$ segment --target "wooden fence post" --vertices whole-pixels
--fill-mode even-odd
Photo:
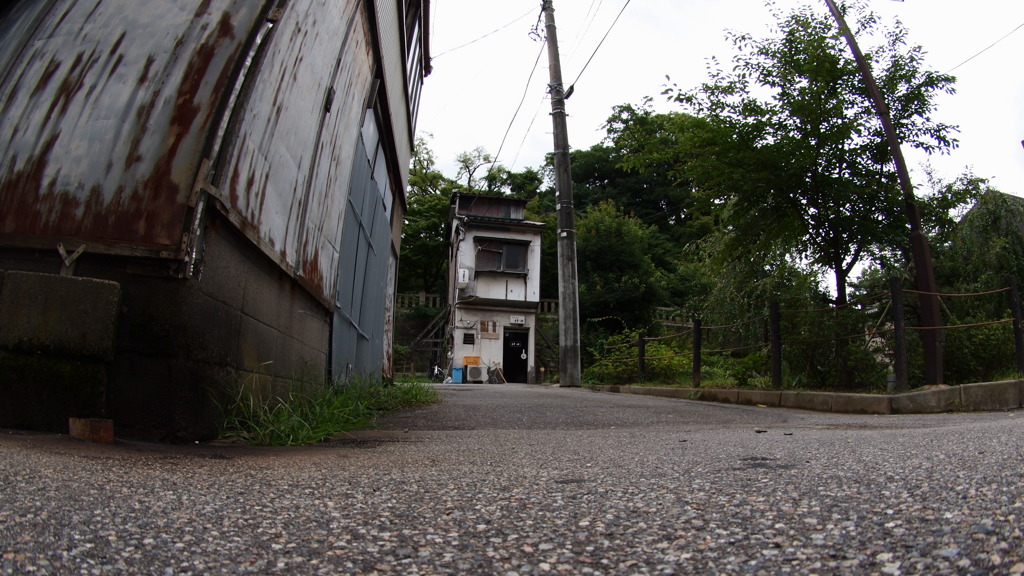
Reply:
[[[1016,366],[1018,373],[1024,375],[1024,330],[1022,326],[1020,297],[1017,280],[1016,278],[1011,276],[1008,279],[1010,289],[1009,294],[1010,306],[1013,319],[1012,323],[1015,345],[1015,354]]]
[[[905,318],[902,284],[900,278],[891,278],[889,282],[890,286],[891,302],[895,340],[894,349],[894,365],[895,381],[894,392],[901,393],[907,391],[909,387],[908,376],[908,366]]]
[[[781,332],[780,309],[778,301],[771,301],[769,305],[769,327],[770,349],[771,372],[772,386],[776,389],[781,389],[783,385],[782,378],[782,351]]]
[[[698,318],[692,319],[693,329],[693,359],[692,380],[694,388],[701,388],[701,374],[702,370],[701,365],[702,329],[702,321]]]

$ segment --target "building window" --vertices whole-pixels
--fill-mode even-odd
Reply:
[[[480,321],[480,335],[482,339],[499,339],[498,329],[497,321]]]
[[[525,273],[527,269],[527,260],[528,244],[488,239],[477,239],[476,244],[477,250],[475,263],[477,272],[487,271]]]
[[[472,332],[463,332],[463,344],[466,345],[471,345],[469,346],[475,345],[475,334]]]

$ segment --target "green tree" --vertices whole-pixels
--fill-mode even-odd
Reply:
[[[1024,199],[988,188],[979,198],[976,204],[962,217],[951,235],[951,246],[942,261],[943,266],[950,269],[957,287],[964,292],[972,292],[995,289],[1005,286],[1007,278],[1012,276],[1020,280],[1024,279]]]
[[[653,321],[656,307],[664,304],[663,276],[654,265],[649,252],[652,229],[634,217],[625,215],[610,200],[590,208],[577,219],[577,250],[581,320],[600,323],[615,328],[645,328]]]
[[[776,12],[778,35],[760,39],[748,34],[729,34],[738,51],[730,71],[714,68],[709,81],[692,90],[668,89],[665,93],[709,122],[700,141],[704,151],[693,155],[685,170],[719,207],[723,228],[729,239],[724,247],[735,257],[755,258],[782,250],[811,265],[830,270],[834,276],[839,304],[846,302],[848,278],[858,264],[906,242],[907,234],[900,196],[883,133],[855,63],[830,16],[806,5],[786,14]],[[894,124],[906,145],[930,152],[941,152],[955,146],[954,128],[931,120],[938,92],[952,92],[953,77],[924,70],[922,48],[907,46],[907,32],[898,22],[883,30],[877,17],[855,2],[852,11],[858,13],[856,36],[881,41],[866,53],[891,110]]]
[[[417,138],[409,175],[408,204],[403,227],[398,283],[398,291],[406,292],[444,293],[447,267],[446,232],[448,224],[450,197],[458,185],[437,170],[435,158],[424,138]]]
[[[494,164],[484,177],[486,191],[481,193],[501,195],[519,199],[530,200],[540,194],[543,183],[543,176],[536,170],[528,167],[520,172],[514,172],[499,164]]]
[[[978,177],[969,170],[951,181],[945,181],[936,176],[929,166],[925,171],[926,182],[931,191],[919,200],[923,227],[930,238],[933,249],[937,251],[936,258],[940,258],[942,251],[949,248],[962,217],[967,214],[980,198],[993,190],[986,179]]]
[[[605,123],[607,145],[602,149],[612,165],[595,175],[601,178],[587,183],[607,186],[616,203],[645,222],[655,225],[666,238],[683,245],[702,239],[715,229],[711,213],[695,185],[695,180],[685,169],[695,149],[693,139],[695,133],[707,130],[707,123],[699,118],[679,113],[654,113],[649,98],[637,106],[617,105]],[[585,163],[582,172],[585,179],[588,175]],[[574,179],[577,171],[574,157]]]
[[[475,194],[485,193],[485,190],[481,190],[477,188],[474,179],[478,171],[485,166],[493,164],[494,160],[492,156],[486,152],[485,148],[477,146],[474,150],[460,153],[456,158],[456,162],[458,166],[458,172],[455,178],[456,181],[461,182],[464,177],[466,183],[462,185],[463,189],[466,193]]]
[[[945,331],[945,372],[950,382],[964,383],[994,380],[1016,372],[1013,336],[1009,324],[986,324],[995,321],[1006,320],[1012,317],[1006,292],[993,292],[1007,287],[1009,278],[1024,279],[1024,199],[999,192],[976,180],[961,178],[948,185],[971,193],[982,190],[975,205],[962,216],[949,234],[949,243],[937,253],[936,268],[943,291],[977,295],[944,299],[944,311],[950,326],[970,326]]]

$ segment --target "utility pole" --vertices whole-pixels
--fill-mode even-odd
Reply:
[[[564,95],[553,6],[553,0],[542,0],[542,8],[545,15],[546,37],[549,65],[550,81],[549,85],[554,135],[554,159],[556,195],[559,303],[560,387],[579,387],[581,383],[580,336],[576,245],[576,235],[571,173]]]
[[[884,130],[897,173],[906,214],[909,221],[911,251],[915,269],[915,284],[920,293],[921,317],[925,383],[931,385],[943,383],[943,367],[941,337],[942,319],[929,243],[921,227],[920,213],[899,139],[891,120],[890,112],[873,76],[870,67],[843,16],[833,0],[825,0],[853,54]]]

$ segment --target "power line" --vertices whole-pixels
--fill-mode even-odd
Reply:
[[[570,62],[574,58],[577,50],[582,45],[582,39],[589,33],[590,29],[594,22],[603,0],[592,0],[586,14],[583,19],[584,25],[580,27],[573,41],[569,57]]]
[[[1004,40],[1019,30],[1024,26],[1024,22],[1023,22],[1008,33],[980,51],[952,68],[946,71],[946,75],[979,56]]]
[[[525,132],[522,140],[518,148],[515,156],[510,164],[510,169],[515,166],[524,145],[530,134],[531,129],[543,106],[545,101],[548,99],[546,95],[540,99],[540,102]]]
[[[504,135],[498,150],[494,157],[490,168],[488,174],[491,172],[496,164],[511,129],[520,110],[530,90],[530,83],[537,69],[540,59],[544,52],[546,46],[542,45],[536,60],[528,78],[524,92],[519,104],[516,109]]]
[[[528,16],[534,13],[535,9],[534,8],[512,21],[498,28],[471,41],[447,50],[431,57],[431,59],[435,59],[441,56],[471,45],[513,25]]]
[[[602,47],[603,43],[610,33],[629,4],[631,0],[626,0],[626,1],[622,8],[600,41],[574,81],[570,85],[566,92],[565,98],[568,98],[572,93],[575,84],[580,78],[593,59],[597,52]]]

